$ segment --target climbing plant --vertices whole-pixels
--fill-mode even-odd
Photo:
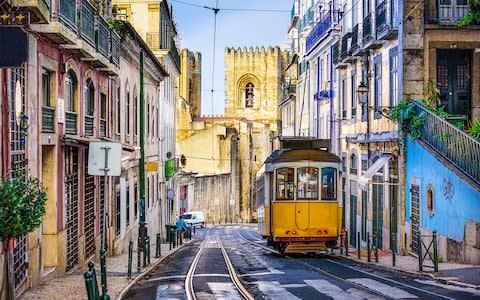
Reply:
[[[459,28],[467,25],[474,24],[480,25],[480,0],[469,0],[468,3],[469,10],[467,14],[461,19],[459,20],[458,24]]]
[[[423,124],[425,117],[425,113],[423,112],[417,114],[417,110],[415,109],[416,101],[410,98],[407,98],[398,103],[390,112],[390,117],[392,120],[397,121],[400,125],[401,130],[404,135],[409,134],[415,139],[419,138],[421,134],[421,128]]]

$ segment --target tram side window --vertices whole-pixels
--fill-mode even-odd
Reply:
[[[321,194],[322,200],[336,200],[336,169],[334,168],[329,167],[327,168],[322,168],[321,173],[321,178],[322,190]]]
[[[318,168],[306,167],[302,168],[297,168],[297,199],[303,199],[318,200]]]
[[[294,200],[294,168],[279,168],[276,172],[276,200]]]

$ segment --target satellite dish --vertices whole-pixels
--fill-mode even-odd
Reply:
[[[21,85],[19,80],[16,81],[15,92],[15,112],[17,119],[19,119],[23,109],[22,97]]]

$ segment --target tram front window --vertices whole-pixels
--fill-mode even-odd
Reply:
[[[321,173],[321,186],[322,184],[321,199],[324,200],[336,200],[336,169],[334,168],[329,167],[327,168],[322,168]]]
[[[308,200],[318,200],[318,169],[311,167],[307,167],[303,168],[297,168],[297,199]]]
[[[294,189],[295,191],[294,182],[294,168],[280,168],[276,170],[276,200],[294,200]]]

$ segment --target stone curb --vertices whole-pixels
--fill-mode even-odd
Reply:
[[[371,265],[385,269],[386,269],[413,275],[420,275],[429,277],[438,281],[444,284],[451,285],[468,288],[479,289],[480,291],[480,285],[475,285],[454,280],[444,279],[436,277],[434,274],[426,272],[413,271],[396,268],[392,266],[378,264],[374,262],[370,262],[356,259],[350,256],[340,255],[343,258],[353,261],[358,262],[369,265]]]
[[[185,245],[193,241],[191,240],[190,240],[186,242],[184,241],[182,245],[175,248],[169,253],[166,255],[156,259],[145,269],[139,274],[135,277],[123,288],[119,294],[115,299],[117,300],[121,300],[126,292],[135,284],[140,280],[162,261],[180,249]]]

